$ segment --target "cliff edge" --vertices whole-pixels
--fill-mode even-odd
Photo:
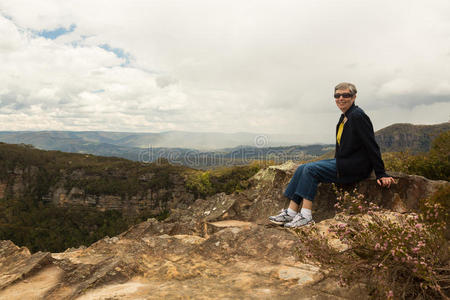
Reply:
[[[190,205],[182,201],[173,209],[169,218],[161,222],[151,219],[130,228],[116,237],[106,237],[87,247],[67,250],[61,253],[38,252],[31,254],[25,247],[19,247],[8,241],[0,241],[0,299],[178,299],[183,298],[206,299],[263,299],[275,297],[279,299],[346,299],[363,297],[362,290],[357,285],[351,289],[340,288],[334,278],[328,278],[327,271],[312,263],[299,263],[295,254],[298,242],[295,233],[267,223],[267,216],[275,213],[286,205],[287,200],[281,195],[297,166],[291,161],[282,165],[265,168],[251,178],[251,186],[247,190],[229,195],[223,193],[204,199],[198,199]],[[355,188],[371,200],[395,213],[407,213],[418,209],[420,200],[430,195],[441,186],[450,184],[445,181],[432,181],[419,176],[395,174],[399,184],[387,189],[377,186],[374,179],[368,179],[348,188]],[[328,225],[335,223],[335,197],[332,186],[324,183],[319,189],[314,205],[316,224],[326,235]],[[337,241],[334,246],[340,247]]]

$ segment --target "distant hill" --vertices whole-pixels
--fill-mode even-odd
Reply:
[[[395,152],[408,150],[412,153],[425,152],[429,151],[433,139],[442,132],[450,130],[450,122],[433,125],[417,125],[402,123],[392,125],[377,131],[375,134],[376,139],[381,148],[382,152]]]
[[[249,133],[237,133],[233,134],[215,133],[183,132],[176,131],[159,133],[102,132],[98,131],[86,132],[52,131],[28,132],[0,132],[0,142],[12,144],[26,144],[42,150],[55,150],[73,153],[83,153],[104,156],[111,156],[124,158],[135,161],[152,162],[160,158],[164,158],[173,163],[201,169],[225,165],[241,165],[246,164],[253,160],[270,160],[278,162],[289,160],[299,161],[312,159],[330,150],[334,145],[317,144],[304,146],[299,145],[300,141],[290,136],[276,135],[260,135]],[[214,150],[207,150],[214,145]]]
[[[443,132],[450,130],[450,122],[432,125],[416,125],[404,123],[394,124],[375,132],[375,137],[380,147],[382,152],[393,152],[408,151],[413,154],[421,152],[426,152],[430,150],[433,139]],[[317,160],[334,158],[334,146],[333,149],[319,156]]]
[[[252,133],[237,133],[231,134],[210,132],[208,133],[173,131],[154,133],[107,132],[97,131],[74,132],[70,131],[42,131],[36,132],[30,131],[18,132],[0,132],[0,142],[12,144],[28,144],[39,149],[48,150],[57,150],[65,152],[94,154],[95,155],[120,157],[135,161],[152,162],[159,158],[166,158],[172,163],[185,165],[190,167],[202,169],[224,165],[240,165],[245,164],[252,160],[272,160],[278,162],[283,162],[289,160],[302,161],[320,158],[329,158],[334,156],[334,144],[325,145],[321,144],[307,145],[301,145],[301,138],[284,135],[260,135]],[[444,131],[450,130],[450,122],[441,124],[429,125],[395,124],[380,130],[375,133],[376,138],[383,152],[409,151],[412,153],[425,152],[430,149],[431,142],[435,136]]]
[[[169,148],[181,148],[196,149],[206,151],[217,149],[242,146],[273,147],[304,144],[302,136],[298,136],[274,134],[266,134],[242,132],[236,133],[202,132],[171,131],[156,133],[111,132],[97,131],[82,131],[78,132],[72,131],[4,131],[0,133],[0,142],[15,144],[30,144],[41,149],[67,151],[60,148],[75,144],[105,144],[123,147],[140,148],[156,147]]]

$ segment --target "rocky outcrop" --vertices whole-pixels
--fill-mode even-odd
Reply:
[[[251,188],[234,197],[239,200],[234,207],[236,213],[241,218],[258,222],[263,222],[267,216],[277,210],[286,207],[289,201],[283,196],[283,192],[290,180],[298,165],[291,162],[278,166],[273,166],[263,169],[250,179],[253,188]],[[377,184],[374,176],[353,185],[338,186],[338,188],[349,191],[356,189],[357,192],[362,194],[369,200],[387,209],[401,213],[415,211],[419,209],[420,201],[428,197],[444,185],[449,185],[448,181],[430,180],[421,176],[398,173],[390,173],[396,179],[397,183],[388,188],[381,187]],[[318,190],[314,203],[313,208],[315,219],[320,221],[324,219],[333,217],[335,213],[334,206],[336,202],[336,195],[332,184],[320,184]]]
[[[39,271],[52,263],[52,259],[50,253],[46,252],[38,252],[31,255],[28,249],[24,247],[19,247],[15,245],[10,241],[0,241],[0,290],[18,281],[26,278]]]
[[[7,241],[0,242],[0,280],[0,299],[178,299],[182,298],[203,299],[312,299],[365,299],[364,294],[357,285],[350,290],[339,287],[335,280],[313,263],[301,263],[296,259],[297,237],[293,232],[267,224],[267,217],[286,205],[287,201],[281,194],[297,166],[293,162],[260,170],[251,180],[251,188],[231,195],[219,194],[189,203],[180,202],[172,211],[170,217],[162,222],[150,219],[133,227],[116,237],[106,237],[86,248],[70,249],[62,253],[36,253],[32,255],[24,248],[20,248]],[[358,190],[386,208],[403,212],[417,209],[419,200],[429,195],[440,186],[450,183],[442,181],[431,181],[422,177],[397,174],[398,184],[388,189],[378,187],[372,178],[355,185]],[[335,223],[333,206],[335,197],[331,185],[321,185],[315,204],[315,216],[319,230],[325,233],[330,225]]]
[[[334,296],[313,285],[322,281],[324,275],[317,266],[299,263],[295,257],[296,237],[290,232],[281,229],[245,222],[213,222],[205,224],[212,229],[211,233],[200,234],[195,228],[183,229],[184,235],[174,230],[170,223],[159,223],[155,220],[151,219],[114,238],[105,238],[87,248],[71,249],[63,253],[55,253],[51,255],[51,263],[21,280],[10,281],[0,292],[0,299],[19,299],[31,295],[35,298],[50,299],[176,299],[181,298],[206,299],[234,299],[238,298],[257,299],[265,299],[274,297],[284,299],[308,299],[316,297],[333,300]],[[21,261],[13,257],[20,256],[20,248],[14,246],[16,252],[10,251],[3,258],[15,264],[28,263],[29,258],[22,257]],[[19,278],[23,272],[17,270],[17,274],[10,270],[9,275]],[[0,247],[4,247],[5,241]]]

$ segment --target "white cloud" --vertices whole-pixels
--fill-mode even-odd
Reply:
[[[355,82],[359,90],[357,102],[374,118],[381,118],[386,125],[399,122],[411,122],[411,111],[428,112],[419,119],[426,123],[440,122],[449,120],[441,110],[449,104],[450,22],[445,12],[450,11],[450,4],[447,0],[417,1],[324,1],[200,1],[41,1],[3,0],[0,6],[0,64],[0,124],[4,130],[45,129],[144,131],[179,130],[236,132],[245,131],[310,135],[311,140],[327,142],[333,139],[334,126],[339,114],[332,98],[334,84],[343,81]],[[52,40],[36,35],[40,31],[67,27],[76,26],[74,31]],[[100,47],[105,44],[129,54],[128,60]],[[21,120],[20,124],[11,120]]]
[[[417,87],[415,87],[412,81],[402,78],[396,78],[392,80],[381,85],[381,86],[378,92],[379,97],[382,97],[394,95],[401,95],[408,94],[417,90]]]
[[[441,80],[434,84],[436,85],[432,87],[431,92],[434,95],[450,95],[450,82],[449,80],[441,79]]]

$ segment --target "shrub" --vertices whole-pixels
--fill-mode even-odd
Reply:
[[[193,193],[196,198],[199,197],[205,197],[213,193],[213,191],[210,179],[210,173],[211,172],[207,171],[206,172],[202,172],[193,174],[188,177],[186,181],[186,187],[189,191]]]
[[[44,205],[42,202],[37,202],[26,198],[24,199],[0,199],[0,240],[10,240],[18,245],[28,247],[31,252],[41,251],[60,252],[65,250],[70,247],[78,247],[82,245],[88,246],[98,240],[106,236],[114,236],[120,234],[132,225],[144,221],[148,218],[154,218],[161,220],[166,219],[170,211],[164,210],[155,215],[151,210],[144,211],[132,218],[123,215],[121,211],[112,210],[100,211],[94,208],[80,207],[58,207],[51,204]]]
[[[450,181],[450,130],[442,133],[433,140],[430,151],[424,154],[412,155],[408,152],[389,153],[385,153],[383,157],[385,164],[387,170],[396,171],[424,176],[431,179],[441,179]]]
[[[355,193],[339,192],[336,208],[343,211],[339,215],[341,223],[330,226],[330,234],[340,240],[347,250],[341,252],[331,247],[325,237],[319,234],[315,227],[303,228],[296,230],[302,244],[297,252],[302,260],[313,259],[331,270],[332,274],[339,277],[341,285],[346,286],[362,282],[366,285],[369,295],[375,298],[397,298],[405,299],[421,297],[425,299],[447,298],[450,292],[448,284],[450,277],[448,242],[445,236],[446,221],[449,216],[443,205],[428,199],[423,202],[423,211],[417,214],[413,213],[405,215],[388,213],[366,199],[361,195]]]
[[[439,135],[432,143],[431,150],[425,155],[415,157],[411,160],[411,164],[409,168],[410,172],[415,174],[419,174],[431,179],[442,179],[450,181],[450,131],[446,131]]]
[[[426,210],[426,205],[430,205],[438,204],[443,207],[444,211],[449,212],[450,212],[450,185],[446,185],[442,187],[436,192],[428,199],[422,203],[421,204],[421,208],[422,210]],[[442,214],[441,216],[442,220],[446,225],[446,237],[448,241],[450,238],[450,214],[446,213],[448,214]]]
[[[411,164],[411,160],[412,160],[414,156],[409,152],[407,151],[403,151],[405,152],[394,152],[384,153],[383,155],[383,159],[385,166],[386,170],[391,171],[406,173],[410,173],[409,169]]]
[[[254,162],[248,165],[242,166],[225,167],[207,171],[199,171],[191,173],[186,180],[186,188],[196,196],[194,197],[206,197],[217,193],[224,192],[228,194],[245,189],[247,188],[249,184],[247,180],[259,171],[265,164],[261,162]]]

